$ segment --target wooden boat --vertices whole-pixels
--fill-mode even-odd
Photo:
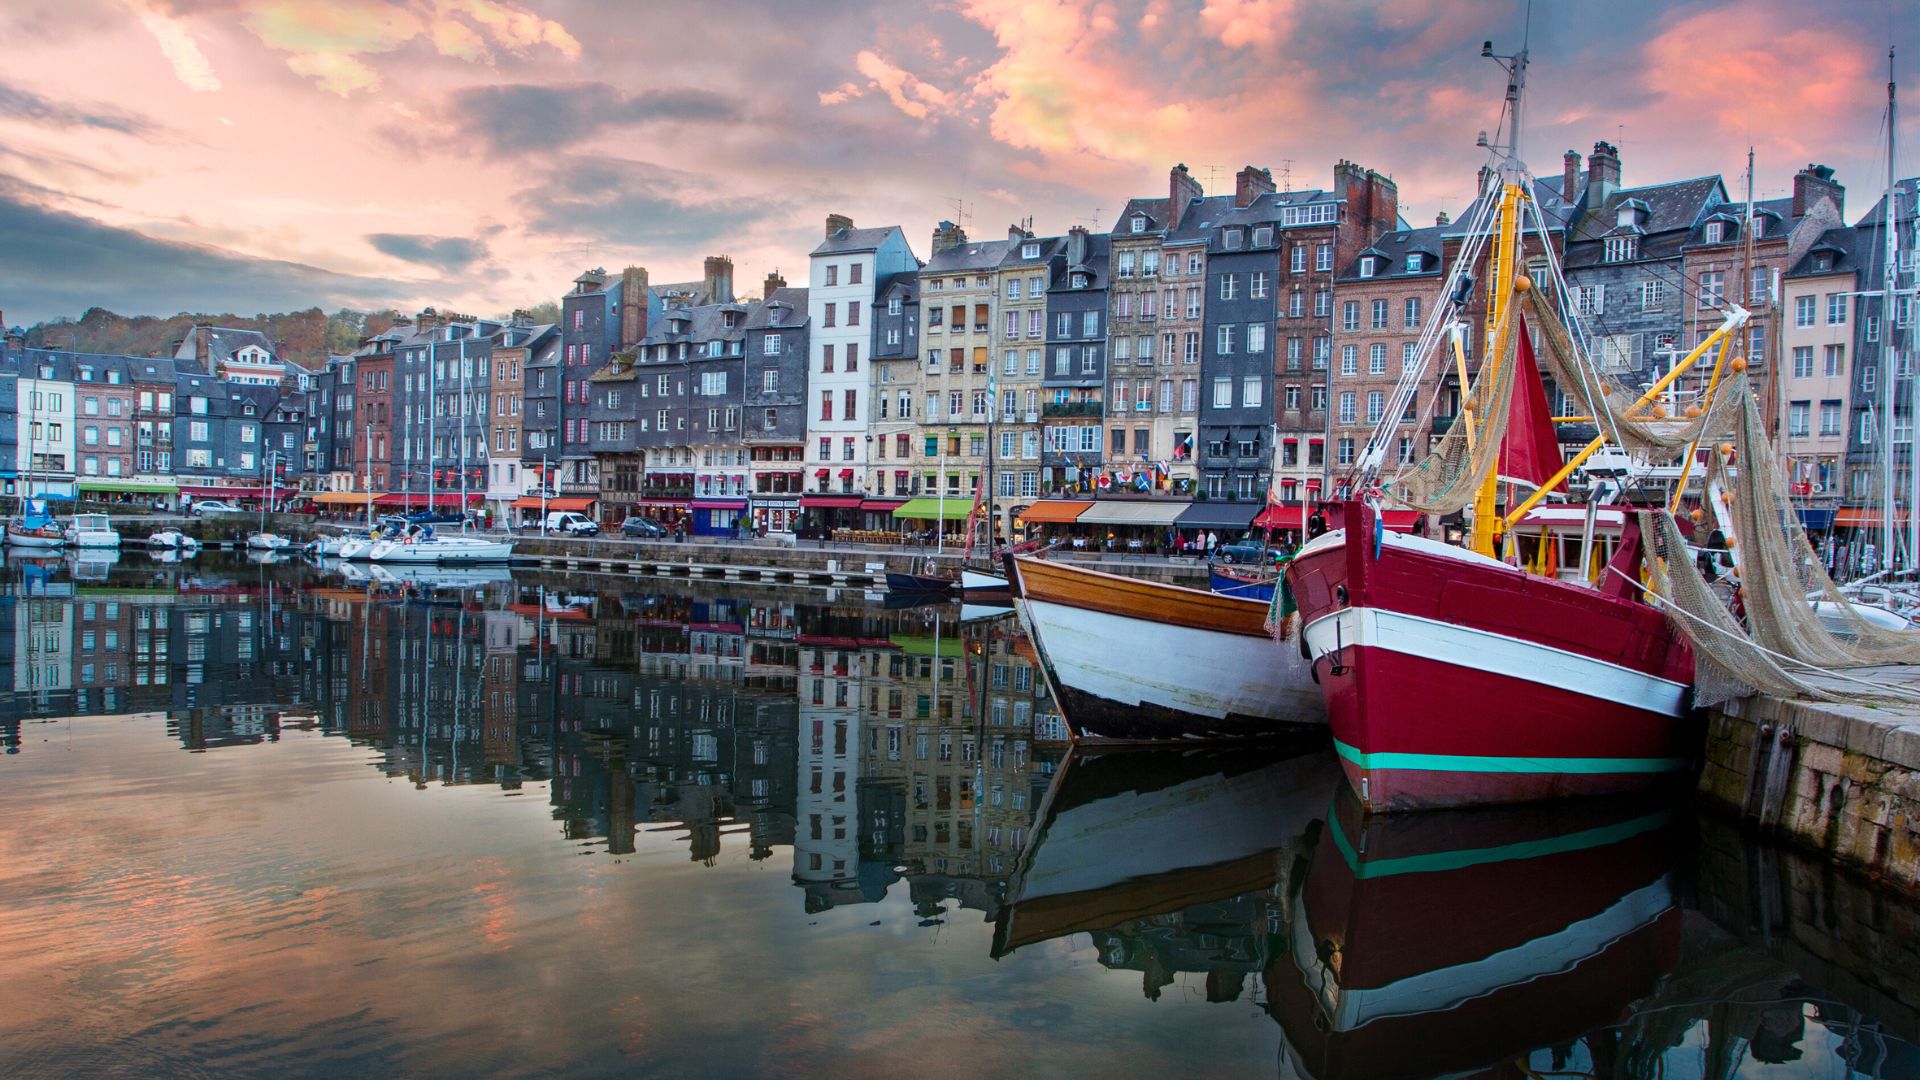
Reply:
[[[1010,588],[1009,579],[999,574],[963,565],[956,577],[936,572],[916,573],[889,572],[885,575],[888,591],[906,594],[942,595],[955,592],[974,593],[1007,592]]]
[[[1289,883],[1288,944],[1264,973],[1270,1012],[1286,1034],[1283,1058],[1299,1076],[1314,1078],[1370,1077],[1374,1080],[1475,1075],[1510,1062],[1525,1066],[1531,1052],[1562,1046],[1615,1025],[1634,1002],[1648,996],[1678,961],[1682,916],[1671,881],[1677,816],[1666,806],[1608,800],[1434,814],[1367,816],[1356,794],[1342,789],[1306,857],[1307,870]]]
[[[1271,887],[1301,831],[1322,812],[1338,781],[1325,750],[1300,752],[1268,747],[1221,747],[1094,749],[1073,748],[1036,811],[1033,839],[1016,863],[996,925],[993,955],[998,958],[1024,946],[1076,932],[1096,931]]]
[[[1066,721],[1076,738],[1127,741],[1273,736],[1324,724],[1324,709],[1297,641],[1278,642],[1265,626],[1267,603],[1100,572],[1057,560],[1023,557],[1014,560],[1021,598],[1017,606],[1040,653]]]

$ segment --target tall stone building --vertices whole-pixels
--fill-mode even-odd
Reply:
[[[1012,515],[1039,496],[1042,435],[1042,400],[1050,342],[1067,342],[1076,333],[1087,339],[1104,335],[1104,312],[1091,313],[1092,325],[1048,327],[1051,285],[1064,270],[1066,238],[1039,238],[1028,228],[1011,228],[998,273],[997,345],[991,362],[996,366],[993,381],[995,489],[992,494],[1001,536],[1011,535]],[[1079,363],[1083,374],[1091,374],[1087,365],[1099,366],[1100,356],[1083,347],[1077,357],[1068,355],[1067,364]],[[1052,344],[1055,364],[1061,362],[1060,350],[1074,351],[1070,345]],[[1057,323],[1063,312],[1053,312]],[[1090,314],[1082,312],[1083,325]]]
[[[961,501],[947,512],[962,517],[983,479],[987,455],[991,365],[994,345],[997,270],[1007,253],[1008,241],[971,242],[959,226],[943,221],[934,233],[932,254],[920,273],[922,340],[927,362],[922,372],[922,493]]]
[[[1123,467],[1130,474],[1157,460],[1168,464],[1166,482],[1176,491],[1192,491],[1195,482],[1194,425],[1197,420],[1199,347],[1204,251],[1195,233],[1180,234],[1178,229],[1204,191],[1183,164],[1170,169],[1166,198],[1131,198],[1110,232],[1111,271],[1106,413],[1107,442],[1106,461],[1116,477]],[[1168,246],[1177,238],[1184,242],[1177,250]]]
[[[1068,486],[1078,489],[1090,484],[1103,459],[1103,401],[1107,371],[1110,237],[1076,226],[1068,232],[1061,261],[1063,265],[1048,291],[1045,321],[1047,332],[1042,407],[1043,434],[1041,487],[1055,493]]]
[[[746,322],[743,396],[745,444],[748,450],[751,509],[755,528],[778,534],[791,533],[799,515],[804,476],[809,339],[809,307],[806,288],[790,288],[776,275],[768,275],[762,302],[751,309]]]
[[[919,480],[916,467],[921,432],[917,416],[921,388],[919,274],[916,269],[890,275],[880,282],[876,291],[872,347],[873,387],[872,436],[874,475],[872,501],[902,503],[914,494]]]
[[[1779,439],[1791,493],[1802,506],[1802,517],[1811,528],[1830,526],[1841,497],[1847,447],[1849,386],[1860,319],[1873,305],[1874,298],[1855,295],[1878,286],[1861,280],[1864,254],[1857,231],[1845,228],[1830,229],[1783,277],[1782,302]]]

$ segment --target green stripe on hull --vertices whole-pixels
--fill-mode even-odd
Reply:
[[[1410,873],[1447,872],[1492,863],[1524,860],[1606,846],[1662,827],[1673,821],[1674,813],[1668,810],[1625,822],[1558,837],[1481,849],[1469,849],[1363,862],[1335,818],[1329,815],[1333,838],[1351,872],[1359,879],[1375,879]]]
[[[1589,775],[1678,772],[1690,766],[1687,758],[1506,757],[1385,752],[1365,753],[1335,738],[1335,747],[1340,756],[1364,769],[1526,774],[1566,774]]]

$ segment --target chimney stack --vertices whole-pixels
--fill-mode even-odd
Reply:
[[[1009,225],[1007,239],[1010,247],[1015,248],[1032,237],[1032,233],[1018,224]]]
[[[1581,160],[1577,151],[1569,150],[1563,154],[1563,199],[1570,204],[1576,199]]]
[[[843,229],[853,229],[853,220],[849,217],[836,213],[827,215],[825,226],[825,237],[830,238]]]
[[[194,356],[202,371],[211,374],[210,361],[210,341],[212,328],[210,324],[202,323],[195,323],[192,333],[195,339]]]
[[[770,300],[776,291],[787,286],[787,281],[781,276],[776,268],[767,274],[763,283],[763,300]]]
[[[1168,221],[1165,226],[1170,230],[1178,228],[1191,204],[1204,197],[1204,189],[1198,180],[1192,177],[1186,165],[1182,162],[1171,169],[1169,175]]]
[[[1810,211],[1816,203],[1824,199],[1831,200],[1837,219],[1844,210],[1844,187],[1834,180],[1834,170],[1826,165],[1809,164],[1794,176],[1792,211],[1794,217],[1801,217]]]
[[[1086,262],[1088,246],[1088,231],[1085,227],[1076,225],[1070,228],[1068,236],[1067,261],[1069,268],[1080,266]]]
[[[1436,215],[1435,222],[1436,227],[1443,227],[1448,225],[1452,222],[1449,215],[1446,211],[1441,211]]]
[[[631,348],[647,336],[650,308],[648,271],[642,267],[628,266],[623,270],[621,294],[619,348]]]
[[[729,256],[707,256],[704,263],[704,284],[708,303],[719,304],[732,303],[735,299],[733,291],[733,265]]]
[[[942,252],[966,243],[968,239],[964,229],[950,221],[942,220],[934,230],[931,243],[931,254],[936,256]]]
[[[1601,140],[1595,143],[1593,151],[1588,160],[1589,205],[1598,206],[1604,203],[1611,194],[1619,189],[1621,182],[1621,161],[1617,148]]]
[[[1239,208],[1246,208],[1261,195],[1276,192],[1276,186],[1269,170],[1248,165],[1236,174],[1235,206]]]

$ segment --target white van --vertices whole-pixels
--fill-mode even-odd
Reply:
[[[549,533],[563,533],[576,536],[593,536],[598,534],[599,528],[597,524],[581,513],[565,511],[551,511],[547,514],[542,531]]]

